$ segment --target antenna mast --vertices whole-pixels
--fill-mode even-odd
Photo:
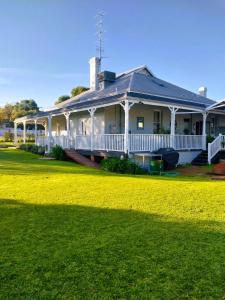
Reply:
[[[104,30],[103,18],[105,14],[104,12],[99,12],[96,17],[97,21],[96,23],[97,33],[97,39],[98,45],[96,50],[98,51],[98,55],[100,62],[100,66],[102,61],[103,57],[102,55],[104,51],[103,46],[103,36],[105,31]]]

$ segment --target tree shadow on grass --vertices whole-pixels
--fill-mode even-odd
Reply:
[[[190,299],[221,299],[225,291],[225,253],[224,248],[225,244],[224,223],[204,221],[199,222],[191,221],[187,222],[181,219],[171,219],[158,215],[147,214],[133,211],[106,209],[73,205],[35,205],[12,200],[2,199],[0,207],[0,234],[1,238],[0,249],[0,299]]]
[[[35,155],[27,152],[22,151],[14,150],[7,151],[1,150],[0,155],[0,173],[3,174],[27,175],[42,174],[72,174],[83,175],[109,177],[121,177],[151,180],[152,179],[158,179],[168,181],[193,181],[210,182],[210,179],[206,177],[179,176],[175,177],[160,176],[140,175],[118,174],[95,169],[86,167],[69,161],[44,161],[40,160],[40,156]]]

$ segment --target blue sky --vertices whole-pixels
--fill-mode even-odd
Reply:
[[[204,85],[208,87],[208,97],[218,100],[225,97],[225,0],[129,0],[117,1],[85,0],[79,1],[71,0],[0,0],[0,104],[31,98],[35,99],[41,107],[51,106],[60,95],[68,94],[74,85],[89,85],[89,58],[96,55],[95,15],[100,11],[105,11],[105,32],[104,46],[106,58],[103,62],[102,69],[119,72],[144,64],[148,65],[156,76],[163,79],[193,91]]]

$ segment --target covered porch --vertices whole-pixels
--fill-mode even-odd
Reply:
[[[119,152],[127,154],[139,152],[151,152],[163,148],[171,147],[178,151],[183,150],[197,150],[206,149],[207,121],[207,113],[197,108],[188,109],[188,107],[174,106],[167,105],[136,100],[137,101],[127,99],[113,103],[103,106],[87,107],[86,109],[55,112],[46,113],[42,116],[29,118],[15,121],[15,143],[16,141],[16,131],[18,123],[22,122],[25,128],[28,123],[34,123],[36,128],[39,123],[45,125],[45,134],[39,136],[35,128],[35,143],[46,148],[48,153],[54,145],[59,145],[63,148],[69,148],[77,150],[102,151]],[[26,131],[24,131],[24,144],[26,141]],[[198,120],[194,124],[192,119]],[[201,124],[197,129],[197,123]]]

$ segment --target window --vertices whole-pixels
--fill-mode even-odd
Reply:
[[[144,130],[144,117],[137,117],[137,130]]]
[[[86,135],[87,134],[86,131],[86,122],[87,121],[83,120],[81,122],[81,135]]]
[[[156,134],[160,132],[161,126],[161,111],[156,111],[155,109],[153,117],[153,133]]]
[[[183,132],[186,136],[187,135],[191,134],[191,119],[187,118],[184,118],[184,127]]]

